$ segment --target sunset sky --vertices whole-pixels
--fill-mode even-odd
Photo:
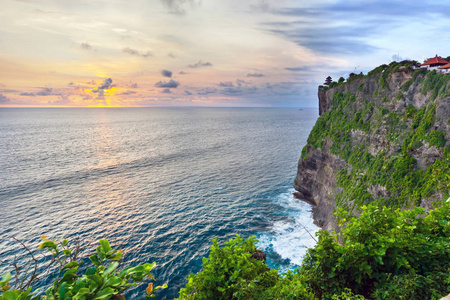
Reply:
[[[222,106],[317,107],[317,87],[329,74],[335,79],[353,72],[366,72],[381,64],[405,58],[421,61],[425,57],[450,55],[450,4],[444,1],[316,1],[282,0],[278,1],[252,0],[52,0],[3,0],[0,15],[0,106]]]

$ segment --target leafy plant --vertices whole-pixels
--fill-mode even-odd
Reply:
[[[116,251],[112,249],[109,243],[106,239],[99,240],[99,245],[96,249],[96,253],[89,257],[93,266],[87,268],[84,274],[79,275],[79,268],[83,262],[78,260],[76,255],[80,249],[73,250],[68,247],[68,240],[64,239],[60,240],[50,240],[42,236],[43,241],[38,248],[46,250],[52,255],[50,261],[57,264],[56,270],[53,274],[54,278],[53,284],[48,288],[41,299],[74,300],[93,300],[126,299],[119,295],[129,288],[144,280],[147,277],[154,280],[151,271],[156,265],[156,263],[147,263],[133,267],[126,267],[119,271],[118,268],[123,255],[122,251]],[[32,292],[32,287],[28,286],[10,290],[8,285],[12,277],[10,272],[3,274],[0,284],[0,300],[35,300],[40,299],[39,290]],[[167,287],[167,285],[160,286],[153,288],[153,283],[149,283],[147,288],[145,298],[155,297],[154,291],[158,289]],[[36,276],[33,272],[32,278]]]
[[[312,288],[321,299],[342,299],[335,296],[344,293],[352,293],[364,296],[369,299],[436,299],[446,295],[450,291],[447,280],[450,269],[448,239],[450,235],[450,203],[446,202],[428,214],[420,207],[405,211],[395,210],[386,207],[380,208],[374,205],[363,206],[360,218],[349,217],[348,212],[340,209],[337,214],[341,226],[343,226],[342,233],[332,235],[325,231],[319,231],[319,242],[314,248],[310,249],[300,269],[300,275],[305,277]]]
[[[203,269],[196,274],[190,274],[186,286],[180,290],[178,299],[262,299],[266,300],[271,299],[316,299],[305,282],[294,274],[290,272],[283,276],[279,276],[276,270],[270,270],[264,262],[255,258],[255,253],[259,253],[255,245],[257,241],[255,237],[250,237],[244,241],[238,234],[236,237],[225,243],[225,247],[220,247],[216,239],[213,239],[213,243],[210,249],[210,253],[208,258],[203,258]]]

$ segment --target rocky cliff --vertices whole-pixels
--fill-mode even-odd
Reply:
[[[319,87],[319,110],[320,116],[311,132],[299,162],[297,175],[294,182],[294,186],[304,200],[315,204],[314,215],[315,222],[327,230],[337,229],[333,213],[338,206],[358,216],[361,205],[373,202],[383,205],[402,208],[419,205],[428,209],[432,207],[433,201],[441,201],[448,198],[450,193],[450,75],[438,74],[434,71],[414,70],[409,61],[377,67],[366,75],[360,74],[349,77],[346,81],[334,82],[328,87]]]

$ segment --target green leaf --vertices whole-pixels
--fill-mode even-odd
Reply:
[[[114,262],[112,263],[111,263],[103,273],[103,276],[106,276],[116,269],[119,265],[119,263],[118,262]]]
[[[89,258],[94,265],[98,267],[99,266],[102,264],[100,262],[97,254],[95,254],[89,257]]]
[[[439,225],[444,226],[448,225],[449,222],[446,220],[439,220]]]
[[[3,287],[10,281],[12,276],[10,272],[6,272],[2,274],[2,280],[0,282],[0,286]]]
[[[70,262],[63,267],[62,270],[69,269],[80,265],[82,263],[75,262],[77,261],[73,261],[71,262]]]
[[[75,297],[84,295],[89,293],[92,291],[88,288],[81,288],[77,293],[75,296]]]
[[[72,268],[66,271],[65,274],[65,275],[72,274],[76,273],[78,271],[78,267],[73,267],[75,268]]]
[[[63,252],[65,255],[70,255],[71,254],[71,250],[69,249],[64,249]]]
[[[66,294],[68,290],[66,289],[67,283],[68,282],[63,282],[59,288],[58,291],[59,299],[63,300],[64,298],[65,300],[65,294]]]
[[[91,275],[95,274],[97,270],[95,267],[92,267],[87,269],[85,274],[88,276]]]
[[[62,243],[62,246],[66,246],[68,244],[68,240],[66,239],[64,239]]]
[[[103,282],[103,281],[102,277],[96,274],[92,275],[86,276],[89,277],[87,278],[93,281],[99,286],[101,286]]]
[[[163,286],[158,286],[153,289],[154,291],[160,289],[164,289],[168,287],[168,285],[166,284],[161,285]]]
[[[98,293],[95,295],[93,299],[96,300],[106,299],[107,298],[112,295],[116,293],[115,290],[109,287],[103,289]]]
[[[51,248],[55,250],[57,249],[57,245],[53,242],[48,240],[44,242],[39,245],[39,249],[47,248]]]
[[[3,295],[2,300],[17,300],[19,296],[19,291],[7,291],[3,293]]]
[[[100,239],[99,242],[103,249],[105,253],[111,251],[111,247],[109,242],[105,239]]]
[[[105,286],[111,286],[115,287],[121,284],[123,280],[121,278],[114,276],[112,276],[112,277],[108,279],[105,283]]]

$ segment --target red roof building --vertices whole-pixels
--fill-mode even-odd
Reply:
[[[439,67],[437,71],[440,73],[449,74],[450,72],[450,63],[447,64]]]
[[[450,69],[450,63],[447,64],[440,67],[438,68],[441,69]]]
[[[420,66],[435,67],[442,66],[450,63],[450,62],[447,61],[441,58],[436,55],[434,58],[429,59],[420,65]]]

